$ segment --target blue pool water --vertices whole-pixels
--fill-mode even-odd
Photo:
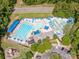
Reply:
[[[27,23],[22,23],[19,28],[18,31],[17,29],[13,36],[15,38],[19,40],[25,41],[28,37],[28,32],[29,34],[30,30],[35,30],[41,28],[42,28],[43,25],[41,24],[39,24],[35,26],[30,25]]]
[[[43,24],[38,23],[37,25],[33,27],[34,31],[36,29],[39,29],[43,27]]]
[[[26,40],[26,38],[27,34],[31,31],[29,30],[32,30],[33,26],[32,28],[32,25],[28,25],[27,23],[22,23],[24,24],[21,24],[20,28],[16,31],[14,37],[21,40]]]

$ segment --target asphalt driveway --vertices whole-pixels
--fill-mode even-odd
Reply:
[[[61,59],[72,59],[71,55],[68,53],[64,51],[62,51],[60,46],[53,46],[49,52],[44,53],[41,57],[41,59],[49,59],[49,58],[51,54],[56,53],[61,54],[59,55],[63,58]]]

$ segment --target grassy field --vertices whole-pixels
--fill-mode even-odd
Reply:
[[[52,14],[50,13],[15,13],[17,14],[12,14],[11,17],[11,19],[15,19],[16,16],[19,16],[23,18],[29,17],[27,18],[34,18],[45,17],[52,16]]]
[[[7,40],[3,39],[5,40],[2,40],[2,45],[3,49],[10,48],[15,48],[19,50],[20,52],[20,56],[17,58],[15,59],[21,59],[25,57],[25,53],[30,50],[30,49],[24,46],[18,44],[12,41]]]
[[[71,41],[71,40],[67,38],[68,39],[63,39],[62,42],[63,45],[69,46]]]
[[[62,59],[60,55],[55,53],[56,54],[51,55],[49,59]]]
[[[4,59],[3,53],[4,52],[0,51],[0,59]]]

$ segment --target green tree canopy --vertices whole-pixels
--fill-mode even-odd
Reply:
[[[52,46],[49,40],[49,38],[45,38],[47,39],[44,39],[44,41],[40,43],[36,43],[31,46],[32,51],[37,51],[41,53],[42,53],[51,48]]]
[[[16,0],[0,0],[0,21],[1,19],[0,23],[0,59],[4,59],[4,54],[3,56],[4,50],[1,50],[2,49],[1,44],[1,37],[6,33],[6,29],[5,29],[8,25],[10,20],[9,17],[9,16],[12,12],[14,7],[14,5],[16,2]]]
[[[34,5],[41,4],[46,2],[46,0],[23,0],[24,3],[28,5]]]
[[[0,0],[0,21],[1,19],[0,28],[0,35],[5,33],[5,29],[8,25],[10,21],[9,16],[13,11],[14,5],[16,2],[16,0]]]
[[[2,16],[9,15],[12,13],[14,6],[14,5],[16,2],[16,0],[0,0],[0,14],[4,15]]]
[[[0,59],[4,59],[4,55],[2,54],[5,52],[0,51]]]
[[[79,3],[79,1],[77,0],[23,0],[24,3],[28,5],[35,5],[45,3],[53,3],[54,4],[60,2],[73,3],[71,2]]]
[[[63,17],[69,18],[70,17],[74,17],[75,13],[75,10],[77,12],[76,15],[79,11],[79,4],[75,2],[70,3],[66,3],[65,1],[63,2],[59,2],[55,4],[55,9],[54,7],[53,15]]]
[[[26,59],[32,59],[33,55],[34,54],[30,51],[29,50],[26,54]]]
[[[71,44],[71,41],[69,33],[65,35],[62,39],[62,43],[63,45],[67,45]]]

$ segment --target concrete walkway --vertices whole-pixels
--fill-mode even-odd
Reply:
[[[52,13],[52,12],[54,8],[55,7],[26,7],[22,8],[14,8],[14,12],[12,13]]]

